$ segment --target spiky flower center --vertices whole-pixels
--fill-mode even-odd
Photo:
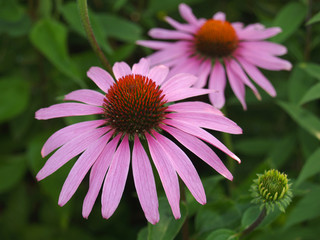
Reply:
[[[238,38],[234,29],[230,23],[226,21],[208,19],[202,26],[195,35],[195,48],[199,53],[208,57],[226,57],[232,54],[235,49],[237,48],[238,44]]]
[[[110,87],[105,97],[103,106],[105,109],[104,115],[108,125],[112,127],[116,132],[128,134],[143,133],[152,129],[157,129],[160,123],[165,118],[165,111],[167,107],[165,105],[164,95],[157,84],[147,77],[144,76],[131,74],[120,78],[114,85]]]
[[[259,177],[258,182],[258,187],[260,195],[267,201],[273,201],[282,199],[288,189],[288,180],[286,175],[282,173],[281,173],[277,170],[272,169],[268,171],[264,174]]]

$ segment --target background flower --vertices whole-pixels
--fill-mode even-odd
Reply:
[[[169,17],[164,18],[175,30],[168,30],[160,28],[154,28],[149,31],[149,35],[154,38],[170,40],[177,40],[168,42],[148,40],[143,40],[137,41],[138,44],[158,51],[148,57],[152,65],[164,64],[172,68],[171,75],[181,72],[185,72],[192,73],[200,78],[195,85],[197,87],[204,87],[208,78],[208,88],[217,90],[217,92],[209,94],[210,100],[213,105],[221,109],[225,103],[225,98],[224,93],[226,85],[226,75],[234,93],[241,103],[244,109],[247,108],[245,100],[245,85],[249,87],[254,93],[259,100],[261,98],[259,93],[248,77],[272,96],[276,95],[275,89],[257,67],[274,71],[291,69],[291,63],[277,57],[286,53],[286,48],[282,45],[266,41],[266,39],[276,35],[282,30],[278,27],[266,28],[261,24],[253,24],[246,26],[239,22],[233,23],[228,22],[224,13],[221,12],[215,13],[212,19],[198,19],[194,16],[190,7],[185,4],[179,4],[180,15],[188,23],[180,23]]]
[[[185,102],[169,104],[189,97],[207,94],[210,90],[191,88],[197,78],[189,74],[177,74],[163,84],[168,74],[168,68],[162,65],[149,69],[149,62],[142,58],[138,64],[133,65],[132,69],[124,62],[115,63],[113,67],[116,83],[106,71],[97,67],[90,68],[88,75],[105,94],[86,89],[73,91],[65,96],[64,100],[77,102],[63,103],[40,109],[36,113],[36,119],[43,120],[61,117],[97,114],[102,116],[101,120],[86,121],[68,126],[58,131],[49,138],[44,145],[41,152],[43,157],[56,150],[36,176],[38,180],[44,179],[74,157],[81,154],[71,170],[62,188],[59,199],[59,206],[65,205],[73,195],[87,173],[91,168],[89,190],[84,200],[82,214],[86,219],[90,213],[101,188],[102,192],[101,200],[103,217],[108,219],[115,211],[121,199],[128,173],[131,158],[134,182],[141,206],[148,221],[154,224],[159,221],[158,202],[156,188],[151,166],[147,153],[148,151],[157,170],[175,218],[180,218],[180,210],[179,206],[180,194],[177,173],[200,204],[206,204],[205,192],[197,172],[189,158],[175,143],[164,136],[163,130],[171,135],[179,142],[226,178],[232,180],[232,176],[219,158],[202,140],[215,146],[233,158],[240,162],[239,158],[232,153],[218,140],[202,128],[235,134],[239,134],[243,132],[235,123],[223,116],[221,112],[210,105],[200,102]],[[130,151],[130,142],[134,144]]]

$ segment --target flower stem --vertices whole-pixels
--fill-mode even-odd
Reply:
[[[254,222],[247,228],[238,235],[241,237],[242,237],[250,233],[259,226],[266,216],[267,215],[266,212],[266,208],[264,207],[261,212],[260,214],[255,221],[256,222]]]
[[[186,216],[185,222],[184,222],[181,230],[182,232],[182,239],[185,240],[189,240],[189,229],[188,216]],[[180,178],[179,180],[180,186],[180,191],[181,199],[186,205],[186,200],[185,187]]]
[[[99,46],[94,35],[92,27],[90,23],[88,12],[87,0],[77,0],[77,3],[80,15],[81,20],[86,33],[89,41],[94,51],[100,60],[104,68],[113,76],[112,67]]]

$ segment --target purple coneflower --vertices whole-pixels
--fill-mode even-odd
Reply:
[[[218,90],[209,94],[210,101],[215,107],[222,108],[225,103],[224,93],[226,85],[226,75],[227,75],[230,85],[234,93],[241,103],[244,109],[246,109],[245,95],[245,85],[251,88],[258,99],[260,99],[259,93],[253,83],[249,80],[248,75],[258,85],[272,96],[276,96],[276,92],[273,86],[257,67],[273,71],[284,70],[291,70],[291,63],[277,57],[286,53],[287,49],[282,45],[266,41],[265,40],[282,32],[279,27],[266,28],[261,24],[252,24],[245,27],[241,22],[231,23],[225,20],[225,14],[221,12],[216,13],[212,19],[198,19],[194,16],[190,7],[185,4],[180,4],[179,7],[180,14],[187,23],[183,24],[176,21],[169,17],[164,18],[175,30],[169,30],[157,28],[150,30],[149,34],[152,38],[171,40],[178,40],[169,42],[149,40],[141,40],[137,42],[140,45],[154,49],[159,50],[148,57],[152,66],[159,64],[164,64],[172,68],[169,77],[175,74],[183,72],[194,74],[200,78],[194,86],[200,88],[204,87],[209,76],[208,88]]]
[[[164,83],[169,71],[167,67],[162,65],[149,69],[149,62],[142,58],[138,64],[133,65],[132,69],[124,62],[114,63],[113,72],[117,80],[115,82],[109,73],[98,67],[93,67],[88,71],[88,75],[104,93],[86,89],[74,91],[66,95],[64,100],[77,102],[63,103],[40,109],[36,113],[36,119],[43,120],[61,117],[97,114],[101,119],[77,123],[66,127],[53,134],[45,143],[41,151],[43,158],[55,150],[37,175],[37,180],[42,180],[54,172],[71,159],[80,155],[70,172],[62,188],[59,198],[59,205],[62,206],[68,202],[90,169],[89,189],[84,200],[82,213],[85,218],[89,216],[98,194],[102,187],[102,193],[101,200],[103,217],[107,219],[113,214],[119,203],[124,190],[131,160],[132,171],[137,194],[142,208],[148,221],[154,224],[159,221],[158,202],[157,193],[151,163],[151,158],[157,170],[175,218],[180,218],[179,202],[180,198],[178,175],[186,185],[197,201],[202,204],[206,204],[206,197],[201,181],[195,168],[186,154],[171,140],[164,135],[165,131],[179,142],[226,178],[232,180],[232,176],[219,158],[204,141],[216,147],[236,160],[240,162],[239,158],[227,149],[220,141],[203,129],[204,128],[235,134],[241,134],[241,128],[227,118],[218,110],[208,104],[200,102],[188,102],[172,103],[189,97],[207,94],[210,90],[191,88],[197,78],[189,74],[177,74]]]

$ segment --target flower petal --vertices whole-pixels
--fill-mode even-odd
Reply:
[[[212,67],[212,65],[211,60],[207,60],[203,62],[202,62],[198,70],[198,73],[195,75],[198,76],[198,80],[194,85],[195,88],[203,88],[206,84],[208,77],[209,74]]]
[[[123,62],[116,62],[113,66],[113,72],[117,80],[118,80],[123,77],[128,75],[132,74],[132,73],[131,69],[127,63]]]
[[[246,49],[246,51],[259,52],[264,52],[269,53],[269,54],[278,56],[283,55],[287,53],[287,48],[284,46],[280,44],[271,42],[263,41],[242,41],[244,42],[239,42],[239,47]]]
[[[226,20],[226,16],[225,13],[221,12],[218,12],[214,14],[213,19],[216,20],[225,21]]]
[[[87,73],[87,75],[91,80],[95,82],[95,83],[100,89],[106,93],[108,90],[110,86],[114,84],[114,80],[112,77],[108,72],[103,69],[99,67],[91,67]]]
[[[154,81],[157,85],[161,85],[163,83],[167,76],[169,71],[169,68],[163,65],[157,65],[159,66],[154,67],[151,69],[150,70],[148,77]]]
[[[178,129],[164,125],[161,128],[168,132],[174,137],[183,145],[189,150],[199,157],[200,158],[219,173],[223,176],[230,180],[234,179],[232,175],[229,171],[225,166],[218,156],[212,151],[210,147],[197,138]]]
[[[133,65],[132,69],[132,73],[136,75],[138,75],[147,76],[149,72],[150,65],[149,60],[145,59],[146,58],[141,58],[139,62],[139,63]]]
[[[183,3],[179,5],[179,10],[181,17],[189,23],[193,25],[198,25],[198,21],[197,19],[192,12],[192,9],[187,5]]]
[[[180,32],[181,31],[163,29],[161,28],[154,28],[150,30],[148,34],[153,38],[170,40],[168,39],[177,40],[193,40],[194,37],[191,34]]]
[[[101,188],[104,179],[111,162],[120,138],[120,135],[118,135],[108,143],[107,144],[104,148],[102,152],[94,164],[92,168],[90,173],[89,188],[83,203],[82,214],[84,218],[88,218],[89,215],[92,209]]]
[[[186,32],[189,33],[195,33],[198,27],[194,25],[188,24],[183,24],[176,21],[170,17],[166,16],[168,17],[165,17],[165,19],[171,26],[180,31]]]
[[[201,204],[206,204],[206,197],[204,189],[199,176],[195,168],[190,160],[187,156],[177,145],[167,138],[156,132],[153,132],[154,135],[158,142],[162,147],[164,152],[166,152],[172,165],[181,178],[197,201]]]
[[[119,146],[114,155],[104,183],[101,202],[102,204],[102,216],[107,219],[110,218],[116,209],[119,203],[123,193],[128,173],[130,161],[130,149],[127,135],[125,136]]]
[[[215,108],[211,105],[203,102],[192,102],[188,101],[190,102],[182,102],[173,104],[168,106],[167,110],[173,112],[195,113],[211,113],[215,115],[218,115],[223,116],[223,113],[219,110]]]
[[[98,139],[91,144],[78,159],[70,171],[67,178],[64,183],[64,184],[60,193],[58,204],[61,206],[65,205],[70,199],[73,195],[79,186],[85,176],[91,167],[97,159],[104,148],[107,142],[111,136],[111,133],[107,133],[107,134]]]
[[[165,192],[169,203],[171,207],[174,217],[177,219],[181,217],[179,204],[180,198],[179,182],[177,175],[168,159],[168,157],[159,143],[150,135],[146,133],[146,137],[149,146],[149,150],[155,166],[157,170]]]
[[[246,49],[238,48],[235,54],[235,57],[239,55],[244,58],[249,62],[254,65],[265,69],[277,71],[282,70],[291,70],[292,66],[290,62],[280,58],[261,52],[259,54],[249,51],[244,50]]]
[[[48,139],[43,146],[41,152],[42,157],[44,157],[59,147],[70,141],[75,138],[87,132],[92,131],[96,128],[104,124],[106,120],[93,120],[95,121],[90,121],[82,122],[71,125],[70,125],[59,130],[49,137]]]
[[[249,41],[257,40],[261,40],[269,38],[276,35],[282,31],[281,28],[277,27],[267,28],[267,29],[261,24],[252,24],[242,29],[237,28],[236,30],[239,40],[251,40]]]
[[[214,130],[219,131],[235,134],[242,134],[242,130],[236,123],[225,117],[224,116],[214,115],[210,113],[202,113],[192,114],[183,112],[177,113],[167,113],[166,117],[179,121],[187,122],[195,126],[202,127]]]
[[[82,90],[77,90],[65,95],[64,100],[77,101],[92,105],[98,106],[102,106],[104,99],[104,95],[96,91],[87,89],[80,89]]]
[[[272,85],[266,77],[260,72],[258,68],[248,62],[243,58],[241,57],[237,57],[237,59],[240,63],[249,76],[262,88],[272,96],[275,97],[276,95],[276,91]]]
[[[164,83],[162,84],[161,88],[165,94],[169,94],[174,91],[179,90],[182,88],[188,88],[194,84],[198,79],[196,76],[186,73],[179,73],[169,79]]]
[[[225,146],[217,139],[212,135],[203,129],[193,125],[187,122],[184,122],[172,119],[167,119],[163,120],[163,123],[170,125],[185,132],[195,136],[211,144],[227,154],[232,158],[239,162],[240,164],[240,159]]]
[[[159,41],[147,40],[139,40],[135,43],[138,45],[146,47],[157,50],[164,49],[171,46],[173,44],[170,42]]]
[[[55,152],[46,162],[42,169],[38,173],[36,177],[38,181],[40,181],[54,172],[66,163],[71,159],[79,154],[88,148],[92,143],[109,130],[108,126],[102,128],[94,129],[94,130],[83,134],[75,138],[64,145]]]
[[[203,95],[208,94],[214,92],[215,92],[215,90],[205,89],[189,88],[185,88],[183,89],[178,89],[175,91],[171,91],[170,93],[166,93],[166,99],[168,102],[172,102],[188,98]]]
[[[226,74],[224,68],[221,63],[217,60],[216,60],[212,71],[210,75],[209,83],[208,84],[208,88],[211,89],[217,90],[217,92],[211,93],[209,95],[210,102],[216,107],[218,108],[222,108],[224,106],[225,102],[225,97],[224,93],[226,85]]]
[[[261,97],[257,89],[256,88],[251,82],[248,78],[247,76],[241,67],[234,59],[230,59],[229,62],[229,66],[232,70],[239,78],[243,83],[250,87],[253,92],[257,98],[257,99],[261,100]]]
[[[245,110],[247,109],[246,103],[245,100],[245,89],[244,84],[239,78],[235,72],[234,74],[232,67],[231,69],[230,65],[228,61],[225,61],[226,70],[230,84],[231,87],[236,96],[239,100]]]
[[[73,116],[91,115],[94,114],[103,114],[104,111],[103,108],[95,106],[78,103],[59,103],[61,104],[56,104],[46,108],[39,109],[35,114],[35,118],[39,120],[45,120],[55,118]]]
[[[156,224],[159,220],[158,201],[156,187],[151,165],[148,157],[146,153],[137,136],[135,136],[133,149],[132,156],[132,168],[135,186],[140,203],[143,210],[148,221],[153,224]]]

